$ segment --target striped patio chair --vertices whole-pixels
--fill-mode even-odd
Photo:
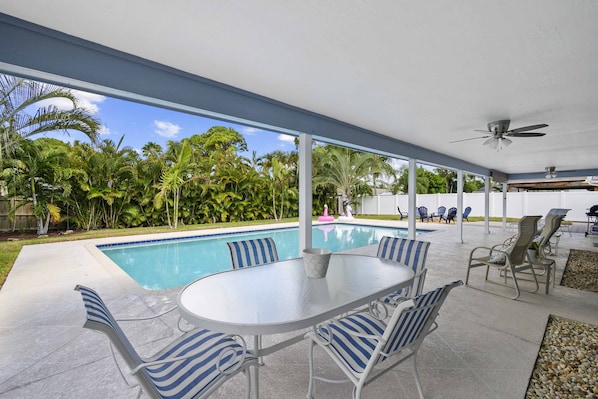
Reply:
[[[133,385],[140,388],[137,398],[141,396],[141,390],[153,398],[206,398],[231,377],[242,371],[246,374],[247,382],[246,399],[250,394],[250,383],[248,367],[257,364],[257,359],[246,350],[246,345],[242,338],[202,329],[195,329],[184,334],[149,359],[141,359],[96,291],[78,284],[74,289],[80,292],[87,312],[87,319],[83,327],[107,334],[111,343],[118,351],[130,369],[130,373],[136,377],[140,385]]]
[[[379,243],[377,257],[394,261],[407,266],[411,268],[415,275],[411,286],[397,291],[382,299],[386,303],[396,304],[402,300],[412,298],[422,293],[424,284],[426,272],[425,264],[430,243],[431,242],[414,240],[387,236],[383,236]]]
[[[230,251],[232,263],[234,269],[271,263],[278,261],[278,256],[275,243],[273,239],[269,237],[265,238],[254,239],[232,242],[227,242]]]
[[[462,281],[456,281],[401,303],[395,309],[388,323],[381,321],[370,313],[365,312],[357,313],[345,318],[318,325],[306,335],[310,342],[309,354],[310,376],[307,398],[314,398],[314,380],[338,383],[343,382],[351,382],[355,385],[353,391],[353,399],[359,399],[364,387],[382,375],[408,359],[412,361],[412,371],[417,387],[420,399],[424,397],[416,366],[416,359],[419,348],[427,335],[438,327],[435,320],[439,310],[451,289],[463,284]],[[343,380],[332,380],[315,375],[314,358],[314,348],[318,344],[335,362],[349,379]],[[399,355],[391,362],[384,362],[393,355]]]

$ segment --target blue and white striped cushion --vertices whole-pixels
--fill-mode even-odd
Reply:
[[[270,263],[278,261],[278,256],[275,244],[272,238],[264,238],[232,242],[228,242],[227,244],[230,250],[232,263],[234,269]]]
[[[322,328],[318,331],[318,335],[327,341],[331,339],[329,329],[332,330],[332,341],[329,346],[355,374],[359,374],[363,372],[378,342],[372,339],[368,339],[351,335],[348,331],[356,332],[362,334],[382,336],[386,325],[381,321],[375,318],[370,313],[364,312],[355,314],[326,325],[322,325]]]
[[[412,268],[416,276],[414,279],[410,289],[405,289],[399,290],[392,294],[395,296],[406,296],[413,297],[418,295],[422,292],[425,278],[420,275],[425,266],[426,258],[430,243],[425,241],[413,240],[395,237],[383,236],[379,243],[377,256],[381,258],[390,260],[404,264]]]
[[[192,357],[182,361],[149,367],[141,371],[145,373],[155,386],[160,395],[164,398],[195,398],[202,394],[214,384],[228,377],[217,369],[219,355],[225,351],[220,362],[222,371],[226,371],[242,362],[244,349],[233,339],[222,334],[202,329],[187,333],[163,350],[161,355],[150,361],[155,361],[180,356],[184,356],[191,352],[196,354]],[[244,360],[255,359],[250,354]],[[227,364],[232,359],[231,363]]]

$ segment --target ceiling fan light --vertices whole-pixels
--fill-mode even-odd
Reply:
[[[509,146],[512,142],[513,141],[507,138],[503,138],[502,141],[502,143],[504,146],[505,147]]]
[[[491,149],[496,149],[498,146],[498,139],[494,138],[492,138],[488,140],[483,144],[487,144]]]

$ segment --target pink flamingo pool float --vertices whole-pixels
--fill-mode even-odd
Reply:
[[[324,205],[324,212],[323,216],[318,217],[318,221],[324,222],[329,221],[334,221],[334,216],[329,216],[328,213],[328,206],[326,205]]]

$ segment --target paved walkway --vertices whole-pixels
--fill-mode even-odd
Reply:
[[[134,398],[136,393],[127,388],[113,365],[106,338],[82,328],[84,312],[80,296],[72,288],[78,283],[96,288],[116,315],[148,315],[173,306],[176,291],[146,291],[140,288],[119,269],[102,259],[93,248],[96,244],[129,240],[118,238],[25,246],[0,293],[0,398]],[[557,268],[557,285],[549,294],[524,292],[517,302],[466,287],[455,289],[449,297],[438,320],[441,327],[425,341],[417,359],[425,397],[449,399],[523,398],[549,315],[553,314],[598,325],[598,294],[570,289],[558,286],[570,248],[598,251],[598,236],[584,237],[584,231],[562,235],[556,258]],[[419,228],[434,227],[441,230],[421,237],[432,242],[427,263],[428,271],[425,287],[429,289],[450,281],[464,278],[467,257],[472,247],[498,243],[511,234],[498,226],[491,227],[491,234],[486,234],[481,223],[464,223],[463,245],[458,239],[456,225],[418,223]],[[308,380],[307,345],[303,342],[269,357],[260,372],[261,398],[305,398]],[[171,317],[159,322],[126,325],[126,332],[143,354],[149,355],[175,334],[175,318]],[[364,390],[364,398],[418,397],[409,369],[405,364]],[[316,398],[350,398],[351,385],[316,384]],[[215,398],[243,397],[244,388],[242,379],[236,377],[215,394]],[[340,375],[333,363],[323,356],[316,356],[318,367],[333,375]],[[355,252],[375,255],[376,246],[369,246]],[[271,341],[278,337],[265,337]]]

